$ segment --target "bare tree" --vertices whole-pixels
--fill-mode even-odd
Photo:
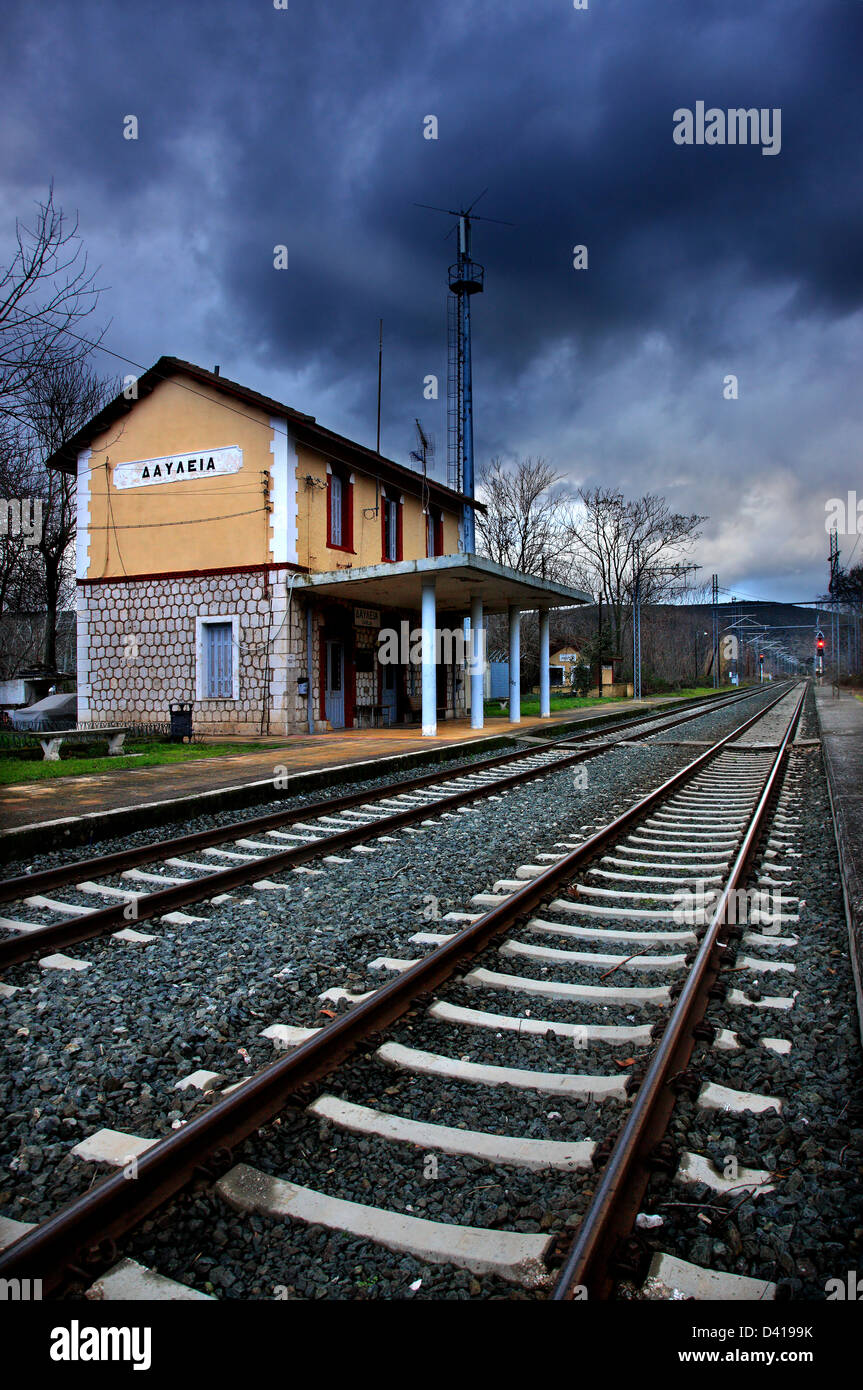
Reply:
[[[34,223],[29,227],[16,221],[17,250],[7,268],[0,268],[0,407],[6,415],[22,420],[26,409],[25,399],[44,373],[51,370],[60,362],[72,363],[85,360],[92,350],[93,342],[85,342],[76,331],[96,307],[100,291],[95,287],[78,234],[77,217],[71,224],[55,203],[52,183],[45,202],[39,204]],[[101,331],[94,341],[101,341]]]
[[[42,500],[42,529],[37,548],[42,564],[46,616],[44,662],[52,670],[56,665],[57,616],[62,606],[70,601],[74,588],[74,569],[70,562],[70,548],[76,531],[76,480],[68,474],[45,466],[47,460],[110,400],[119,392],[119,381],[99,378],[84,360],[61,358],[55,365],[50,366],[33,381],[26,395],[26,423],[19,432],[30,459],[29,485],[33,495]]]
[[[682,560],[700,534],[699,526],[706,517],[671,512],[664,498],[650,493],[631,501],[615,488],[578,489],[578,501],[569,515],[574,578],[608,605],[612,643],[619,652],[623,643],[627,609],[631,608],[636,571],[640,574],[640,590],[643,603],[657,603],[682,590]]]
[[[479,471],[479,497],[486,504],[487,512],[475,514],[480,551],[495,562],[524,573],[564,580],[569,568],[566,550],[565,512],[561,496],[553,489],[562,480],[543,459],[526,458],[513,467],[506,466],[497,456]]]
[[[45,466],[47,459],[102,407],[117,388],[99,379],[87,363],[104,330],[92,330],[88,341],[80,330],[97,305],[99,294],[78,234],[78,219],[70,221],[55,204],[52,184],[30,227],[16,221],[17,249],[7,267],[0,267],[0,480],[4,502],[17,507],[40,505],[40,532],[27,538],[9,526],[0,538],[0,612],[45,616],[32,629],[44,631],[43,651],[29,656],[56,667],[57,612],[72,592],[73,574],[67,558],[75,529],[75,480]]]
[[[15,511],[20,518],[21,499],[28,493],[30,482],[29,456],[21,450],[18,432],[11,422],[5,421],[0,429],[0,534],[0,614],[40,610],[43,604],[44,590],[39,557],[22,526],[15,524]]]

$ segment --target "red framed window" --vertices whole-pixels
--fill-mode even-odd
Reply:
[[[381,500],[382,537],[382,558],[386,561],[398,561],[402,559],[402,508],[398,496],[383,492]]]
[[[349,551],[353,551],[353,483],[349,476],[337,470],[331,470],[327,477],[327,547]]]
[[[426,541],[427,557],[432,558],[443,554],[443,518],[440,509],[430,508],[426,514]]]

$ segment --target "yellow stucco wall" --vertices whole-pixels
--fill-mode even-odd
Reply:
[[[265,506],[272,455],[269,448],[273,435],[268,416],[253,406],[237,401],[235,409],[225,409],[226,398],[201,382],[180,378],[162,383],[93,443],[90,461],[90,537],[87,579],[258,564],[268,560],[269,515]],[[112,483],[115,464],[159,457],[190,455],[237,445],[243,450],[243,465],[237,473],[192,478],[139,487],[118,488]]]
[[[326,497],[327,457],[301,444],[297,448],[298,468],[298,562],[314,571],[332,571],[349,565],[355,567],[381,564],[382,558],[382,524],[376,479],[353,469],[353,553],[327,546],[327,518]],[[402,496],[403,560],[426,558],[426,521],[419,496],[394,487],[394,492]],[[444,511],[444,553],[456,553],[458,549],[458,515]],[[311,485],[306,481],[309,476],[315,480]]]
[[[268,415],[251,404],[232,400],[205,383],[181,377],[164,382],[135,404],[128,415],[94,440],[89,465],[89,564],[82,578],[93,579],[260,565],[272,560],[269,543],[271,518],[265,504],[269,496],[273,433]],[[299,443],[297,447],[297,562],[317,572],[382,563],[381,514],[373,515],[377,500],[375,478],[354,469],[353,554],[327,546],[326,455]],[[116,488],[113,470],[117,464],[168,457],[177,458],[233,446],[241,448],[244,457],[240,471],[131,487]],[[405,490],[402,511],[404,560],[426,557],[425,523],[420,497]],[[443,510],[444,554],[458,552],[458,512]]]

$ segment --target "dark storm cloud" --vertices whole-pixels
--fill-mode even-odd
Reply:
[[[377,318],[386,321],[384,447],[403,459],[416,413],[437,431],[439,464],[445,440],[443,403],[422,400],[423,377],[446,375],[445,282],[454,249],[446,219],[412,206],[416,201],[455,206],[489,187],[477,210],[515,226],[475,225],[474,255],[487,266],[487,292],[474,304],[477,456],[542,452],[573,480],[619,481],[630,492],[660,486],[677,506],[711,514],[702,560],[736,578],[793,575],[802,546],[808,564],[793,584],[814,589],[821,573],[809,564],[822,549],[823,496],[850,485],[859,412],[850,395],[863,289],[859,168],[861,12],[853,3],[727,3],[593,1],[576,12],[568,1],[291,0],[287,12],[265,3],[102,5],[9,7],[4,83],[8,138],[3,158],[11,213],[23,213],[54,172],[61,203],[81,208],[83,230],[107,281],[112,344],[141,360],[176,351],[279,395],[367,442],[373,437]],[[672,112],[700,101],[715,107],[782,108],[782,153],[765,157],[757,147],[679,147],[672,141]],[[590,271],[572,270],[573,244],[589,246]],[[140,140],[122,141],[125,114],[140,118]],[[723,401],[722,380],[739,375],[740,401]],[[290,270],[273,270],[273,246],[288,245]],[[439,118],[439,140],[421,138],[426,114]]]

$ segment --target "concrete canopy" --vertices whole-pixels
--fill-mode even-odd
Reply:
[[[471,597],[481,597],[485,614],[507,611],[510,606],[519,609],[560,608],[593,602],[591,594],[543,579],[523,574],[476,555],[455,554],[419,560],[382,563],[378,565],[297,576],[293,587],[296,594],[342,599],[362,605],[373,605],[396,609],[420,610],[423,578],[435,577],[437,611],[463,615],[469,612]]]

